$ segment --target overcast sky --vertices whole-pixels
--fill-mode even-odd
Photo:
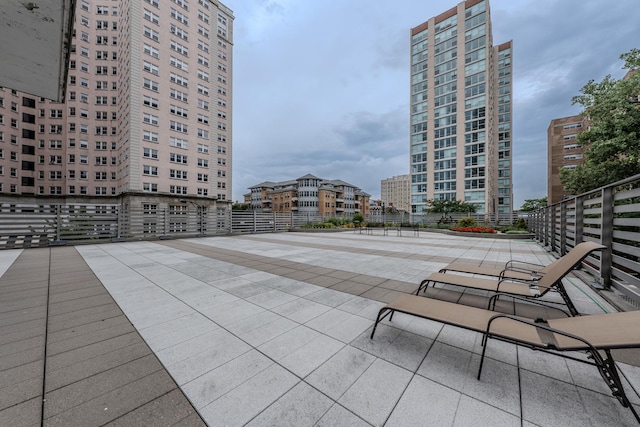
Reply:
[[[343,179],[379,199],[381,179],[409,173],[409,29],[457,5],[457,0],[396,0],[392,2],[363,0],[222,0],[234,13],[233,199],[241,201],[250,186],[263,182],[294,179],[309,173],[325,179]],[[514,209],[520,208],[524,199],[546,197],[546,132],[551,119],[580,113],[580,106],[571,106],[571,99],[590,78],[599,81],[607,74],[622,78],[620,54],[640,45],[640,11],[638,0],[490,0],[494,45],[513,39],[514,44],[513,61],[514,109],[513,139]]]

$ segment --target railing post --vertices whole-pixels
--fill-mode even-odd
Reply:
[[[609,289],[611,284],[612,266],[612,257],[614,210],[614,186],[608,186],[602,189],[602,205],[601,209],[602,213],[601,220],[601,244],[606,247],[601,253],[601,266],[600,273],[605,289]]]
[[[583,218],[584,220],[584,216],[583,197],[576,197],[575,200],[575,246],[583,241],[584,223]]]
[[[560,242],[559,255],[562,256],[566,254],[566,232],[567,228],[566,224],[567,220],[567,214],[566,201],[562,201],[560,205]]]
[[[256,233],[257,231],[257,211],[253,211],[253,233]]]
[[[56,241],[60,241],[61,239],[62,220],[61,213],[61,205],[56,205]]]

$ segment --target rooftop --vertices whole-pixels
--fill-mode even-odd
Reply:
[[[554,259],[534,241],[464,237],[433,233],[370,235],[352,233],[284,233],[0,251],[0,425],[273,425],[372,426],[443,425],[580,425],[636,425],[634,417],[611,394],[594,367],[498,341],[490,341],[481,380],[475,379],[480,355],[480,334],[399,313],[379,326],[373,341],[369,336],[378,310],[399,293],[413,293],[422,279],[452,261],[495,266],[512,258],[546,264]],[[578,309],[587,315],[616,310],[572,273],[564,282]],[[615,353],[627,393],[633,404],[639,405],[640,369],[637,349]],[[483,294],[440,288],[430,291],[430,296],[476,305],[486,301]]]

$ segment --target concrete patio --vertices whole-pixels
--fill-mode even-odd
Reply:
[[[176,425],[384,426],[437,425],[572,426],[637,425],[632,413],[614,398],[593,366],[491,340],[481,380],[475,379],[481,351],[480,334],[401,314],[380,324],[373,341],[369,337],[378,310],[399,293],[413,293],[422,279],[452,261],[493,267],[513,258],[547,265],[553,258],[535,242],[421,233],[419,237],[346,233],[286,233],[0,251],[0,426]],[[585,315],[616,310],[572,274],[564,282],[576,306]],[[633,403],[639,406],[640,373],[638,351],[617,352],[626,392]],[[486,303],[483,293],[439,288],[429,290],[429,296],[475,305]],[[534,308],[504,302],[499,309],[529,316]],[[558,315],[546,309],[542,316]]]

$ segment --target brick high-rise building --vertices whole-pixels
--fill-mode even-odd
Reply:
[[[493,46],[489,5],[489,0],[468,0],[416,27],[411,29],[411,116],[410,143],[411,211],[418,214],[426,211],[429,200],[463,200],[477,205],[479,213],[498,214],[509,214],[513,211],[512,176],[512,41]]]
[[[58,103],[0,87],[0,194],[31,196],[101,197],[128,194],[176,196],[231,201],[232,132],[232,76],[233,12],[216,0],[77,0],[65,103]]]
[[[553,204],[563,200],[568,195],[565,191],[560,179],[560,169],[564,168],[571,169],[575,168],[584,162],[584,149],[577,140],[577,135],[584,131],[588,127],[584,117],[580,115],[576,115],[552,120],[548,128],[548,189],[547,198],[548,204]]]

